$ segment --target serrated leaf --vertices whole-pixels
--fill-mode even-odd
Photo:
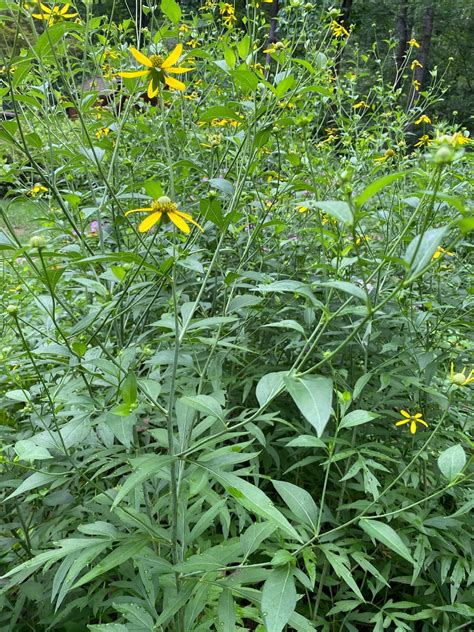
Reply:
[[[321,209],[324,213],[328,214],[347,225],[352,225],[354,220],[353,219],[352,211],[347,203],[343,201],[323,201],[321,202],[313,202],[313,205]]]
[[[291,618],[296,606],[297,596],[293,574],[291,566],[289,565],[285,568],[277,568],[272,570],[262,589],[262,599],[261,603],[262,615],[268,632],[281,632]]]
[[[135,541],[129,541],[119,546],[104,558],[79,580],[74,584],[72,588],[77,588],[91,581],[97,577],[122,564],[136,555],[138,555],[146,544],[146,540],[142,538]]]
[[[462,471],[466,463],[466,455],[461,445],[455,445],[443,451],[439,456],[437,462],[439,468],[442,474],[450,481],[454,480]]]
[[[363,410],[358,409],[350,412],[343,417],[340,424],[339,428],[349,428],[357,426],[366,423],[375,419],[380,416],[378,414]]]
[[[272,480],[272,484],[294,515],[302,522],[310,527],[314,530],[317,524],[319,511],[313,498],[306,490],[286,481],[280,481]]]
[[[301,538],[288,521],[264,492],[254,485],[232,473],[226,472],[212,468],[206,464],[199,463],[199,465],[209,472],[240,504],[257,515],[261,516],[276,526],[282,531],[291,537],[301,542]]]
[[[359,522],[359,526],[372,538],[380,542],[412,564],[414,565],[415,563],[407,546],[393,528],[381,521],[363,518]]]
[[[256,395],[260,408],[264,406],[280,392],[285,387],[284,378],[288,375],[288,371],[277,372],[269,373],[262,377],[259,381],[256,388]]]
[[[415,275],[421,271],[424,267],[428,265],[447,231],[447,226],[438,228],[430,229],[421,235],[417,235],[408,246],[405,254],[404,259],[410,267],[410,271],[411,275]]]
[[[331,415],[332,395],[333,386],[331,378],[319,377],[304,377],[300,378],[291,376],[287,376],[284,380],[286,388],[302,414],[313,427],[319,437],[322,435]]]

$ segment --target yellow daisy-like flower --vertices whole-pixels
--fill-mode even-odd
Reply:
[[[304,205],[298,205],[295,207],[298,212],[302,214],[307,212],[309,209],[310,208]]]
[[[411,434],[415,434],[417,430],[417,424],[419,423],[428,428],[428,424],[422,419],[422,414],[418,413],[414,415],[412,415],[408,412],[404,410],[400,410],[400,413],[404,418],[395,423],[395,426],[399,426],[410,423],[410,430]]]
[[[96,138],[99,140],[106,136],[110,133],[110,128],[106,127],[100,127],[95,133]]]
[[[419,43],[416,39],[412,38],[408,41],[407,40],[407,44],[412,47],[420,48],[420,44]]]
[[[40,184],[35,184],[30,191],[30,196],[35,197],[40,194],[44,193],[48,191],[47,187],[44,186]]]
[[[358,102],[351,107],[354,109],[366,108],[369,107],[367,103],[364,101],[360,101]]]
[[[414,60],[413,60],[410,66],[410,67],[412,71],[416,69],[414,68],[420,67],[418,68],[423,68],[423,65],[419,62],[420,61],[416,59]]]
[[[394,156],[395,156],[396,152],[392,149],[388,149],[384,154],[385,155],[375,158],[374,161],[376,163],[382,163],[386,161],[390,158]]]
[[[287,45],[283,42],[282,41],[278,41],[270,44],[270,45],[267,49],[263,50],[263,53],[268,54],[275,54],[285,49]]]
[[[146,77],[150,80],[148,86],[147,94],[150,99],[154,97],[158,94],[160,82],[165,84],[171,88],[182,91],[186,89],[185,84],[168,74],[182,74],[194,69],[190,67],[178,67],[174,66],[182,54],[183,44],[178,44],[169,55],[166,59],[157,54],[152,54],[149,58],[135,48],[130,48],[130,51],[136,60],[143,66],[145,66],[145,70],[126,71],[118,73],[118,76],[126,78]]]
[[[333,20],[330,25],[331,30],[332,30],[335,37],[339,38],[343,36],[349,36],[349,33],[345,27],[341,24],[334,20]]]
[[[171,221],[177,228],[186,234],[190,234],[190,228],[187,222],[192,224],[199,228],[203,233],[203,228],[188,214],[178,210],[177,206],[168,196],[160,196],[157,200],[153,200],[149,207],[134,209],[128,211],[124,214],[127,216],[132,213],[145,212],[150,214],[139,224],[139,232],[148,232],[152,227],[163,219]]]
[[[451,383],[460,386],[467,386],[469,383],[474,382],[474,369],[471,369],[470,373],[466,376],[467,367],[464,367],[461,372],[454,372],[454,364],[455,363],[451,362],[450,371],[450,379]]]
[[[436,260],[444,254],[448,256],[454,256],[454,253],[446,250],[440,246],[439,246],[434,253],[432,257],[432,260]]]
[[[44,4],[40,3],[39,5],[41,13],[32,14],[33,18],[46,21],[48,26],[50,26],[62,20],[67,19],[73,18],[78,16],[77,12],[72,13],[68,13],[71,4],[64,4],[61,8],[56,5],[50,8]]]
[[[415,121],[415,125],[418,125],[423,123],[427,124],[431,124],[432,122],[430,118],[427,115],[423,114]]]
[[[412,83],[413,86],[417,92],[419,91],[421,87],[421,83],[417,80],[414,80]]]
[[[419,147],[431,145],[432,141],[428,135],[424,134],[419,138],[417,143],[414,144],[414,147]]]

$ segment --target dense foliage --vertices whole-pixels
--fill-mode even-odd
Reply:
[[[12,37],[4,57],[0,93],[5,119],[0,125],[2,324],[0,414],[2,522],[0,629],[114,632],[177,631],[450,631],[468,629],[474,615],[472,547],[472,259],[472,154],[468,130],[432,115],[442,93],[416,84],[418,40],[410,39],[401,71],[403,86],[387,81],[388,62],[375,44],[351,43],[356,36],[336,10],[294,3],[279,7],[279,38],[269,38],[269,5],[248,1],[237,19],[233,5],[209,1],[186,17],[174,0],[144,9],[144,14],[117,21],[92,13],[92,6],[40,5],[1,0],[0,23]]]

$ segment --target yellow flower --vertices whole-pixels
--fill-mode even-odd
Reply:
[[[412,83],[412,84],[416,91],[419,91],[421,87],[421,83],[417,80],[414,80]]]
[[[455,363],[451,362],[450,371],[450,381],[454,384],[458,386],[467,386],[469,383],[474,382],[474,369],[471,370],[467,377],[465,373],[468,367],[464,367],[461,372],[454,372],[454,364]]]
[[[309,209],[310,208],[304,205],[298,205],[294,208],[300,213],[306,213]]]
[[[270,45],[267,49],[263,50],[263,53],[274,54],[279,52],[285,49],[287,45],[284,42],[278,41],[270,44]]]
[[[336,38],[339,38],[343,36],[349,36],[349,33],[344,26],[338,23],[337,21],[333,20],[330,25],[331,30],[332,29],[333,33]]]
[[[419,147],[431,145],[432,141],[428,135],[424,134],[419,138],[417,143],[414,144],[414,147]]]
[[[410,68],[411,68],[412,71],[416,69],[414,68],[420,67],[418,68],[423,68],[423,66],[416,58],[411,64]]]
[[[40,184],[35,184],[30,191],[30,196],[35,197],[38,195],[48,191],[47,187],[44,186]]]
[[[64,4],[62,8],[56,5],[54,5],[52,9],[45,5],[41,3],[39,5],[41,13],[36,14],[31,14],[35,19],[47,21],[47,25],[50,26],[62,20],[72,18],[78,16],[77,12],[72,13],[68,13],[71,4]]]
[[[431,124],[432,122],[430,118],[427,115],[423,114],[415,121],[415,125],[418,125],[422,123]]]
[[[432,257],[432,260],[435,260],[439,258],[443,254],[447,255],[448,256],[454,256],[454,253],[446,250],[443,248],[439,246],[435,252]]]
[[[106,136],[110,133],[110,128],[106,127],[100,127],[95,133],[96,138],[99,140],[102,138]]]
[[[352,106],[354,108],[352,109],[357,109],[369,107],[367,103],[364,101],[360,101],[358,102]]]
[[[139,51],[132,47],[130,51],[134,57],[141,65],[145,66],[146,70],[137,70],[128,72],[121,72],[117,75],[125,78],[146,77],[150,79],[148,86],[147,94],[150,99],[156,96],[159,90],[159,84],[163,83],[174,89],[182,91],[186,88],[185,84],[173,77],[167,75],[172,74],[181,74],[193,70],[193,68],[187,67],[175,67],[174,65],[182,54],[183,44],[178,44],[169,55],[166,59],[157,54],[153,54],[149,57],[147,57]]]
[[[234,23],[237,21],[237,17],[235,15],[235,10],[233,6],[225,2],[220,8],[220,13],[222,17],[223,24],[228,28],[232,28]]]
[[[395,426],[400,426],[409,423],[410,425],[410,430],[411,434],[415,434],[417,430],[417,424],[419,423],[428,428],[428,424],[422,419],[422,415],[423,414],[419,413],[412,415],[408,412],[404,410],[400,410],[400,413],[404,418],[395,423]]]
[[[420,48],[420,45],[416,39],[413,38],[408,41],[407,42],[408,45],[412,47]]]
[[[186,33],[190,31],[190,27],[186,24],[182,24],[179,28],[179,32]]]
[[[375,158],[374,162],[378,163],[382,163],[386,161],[390,158],[394,156],[396,152],[392,149],[387,149],[383,156]]]
[[[471,141],[468,137],[459,132],[457,132],[452,135],[451,140],[451,144],[455,146],[469,144]]]
[[[126,216],[132,213],[141,212],[151,213],[139,224],[139,232],[146,232],[149,230],[163,218],[170,221],[180,230],[186,234],[191,233],[187,221],[196,226],[203,232],[203,228],[188,214],[178,210],[177,206],[168,196],[160,196],[157,200],[153,200],[149,207],[134,209],[130,210],[125,213]]]

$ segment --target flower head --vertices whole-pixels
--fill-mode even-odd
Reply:
[[[386,161],[390,158],[394,156],[395,156],[396,152],[392,149],[387,149],[384,154],[385,155],[375,158],[374,161],[376,163],[382,163]]]
[[[419,92],[421,87],[421,83],[417,80],[415,80],[412,82],[413,88],[414,86],[415,91]]]
[[[341,24],[334,20],[333,20],[330,25],[331,30],[332,29],[333,33],[336,38],[340,38],[343,36],[349,36],[349,33],[345,27]]]
[[[108,135],[110,132],[110,128],[106,127],[102,127],[97,130],[96,129],[95,135],[98,140],[102,139],[104,137],[108,136]]]
[[[300,204],[295,207],[296,211],[302,214],[307,212],[309,209],[309,207]]]
[[[418,125],[423,123],[427,124],[431,124],[432,122],[430,118],[427,115],[423,114],[415,121],[415,125]]]
[[[423,68],[423,65],[419,62],[420,61],[416,59],[414,60],[413,60],[410,66],[410,67],[412,71],[416,69],[414,68],[420,67],[418,68]]]
[[[35,184],[29,192],[32,197],[35,197],[39,195],[48,191],[47,187],[44,186],[40,184]]]
[[[366,108],[369,107],[367,103],[364,101],[360,101],[358,102],[351,107],[354,109]]]
[[[281,41],[277,41],[272,43],[271,43],[269,47],[267,49],[263,50],[263,53],[268,54],[275,54],[280,52],[286,48],[287,46],[288,45]]]
[[[172,88],[181,91],[186,89],[186,85],[169,74],[182,74],[194,69],[190,67],[177,67],[173,65],[178,61],[183,49],[183,44],[178,44],[165,60],[160,54],[153,54],[148,57],[143,54],[135,48],[131,47],[130,51],[134,57],[146,69],[131,71],[121,72],[117,75],[126,78],[147,77],[149,80],[147,94],[150,99],[154,97],[158,94],[160,82]]]
[[[50,26],[56,23],[65,19],[69,19],[78,16],[77,12],[72,13],[68,13],[71,4],[64,4],[61,9],[58,5],[54,5],[52,8],[50,8],[42,3],[38,4],[42,13],[32,14],[33,18],[46,21],[48,26]]]
[[[431,145],[432,141],[428,135],[424,134],[419,138],[417,143],[414,144],[414,147],[419,147]]]
[[[455,363],[451,362],[450,371],[450,379],[451,383],[460,386],[467,386],[469,383],[474,382],[474,369],[471,369],[470,373],[466,376],[467,367],[464,367],[461,372],[454,372],[454,364]]]
[[[139,232],[146,232],[163,219],[171,221],[177,228],[186,234],[190,234],[190,228],[187,222],[197,226],[203,233],[203,228],[188,214],[178,210],[177,206],[168,196],[162,196],[157,199],[152,201],[149,207],[134,209],[127,211],[125,215],[138,212],[146,212],[150,214],[139,224]]]
[[[428,424],[422,419],[422,413],[417,413],[414,415],[412,415],[408,412],[402,409],[400,413],[404,418],[395,423],[395,426],[399,426],[410,423],[410,430],[411,434],[415,434],[417,430],[417,424],[419,423],[428,428]]]
[[[237,19],[235,15],[235,9],[232,5],[228,3],[223,3],[220,8],[220,13],[222,17],[222,22],[228,29],[232,28]]]
[[[416,39],[412,38],[406,42],[411,47],[421,48],[420,47],[420,45]]]
[[[439,258],[444,254],[451,257],[454,256],[454,253],[446,250],[440,246],[438,246],[432,257],[432,260],[435,260]]]

